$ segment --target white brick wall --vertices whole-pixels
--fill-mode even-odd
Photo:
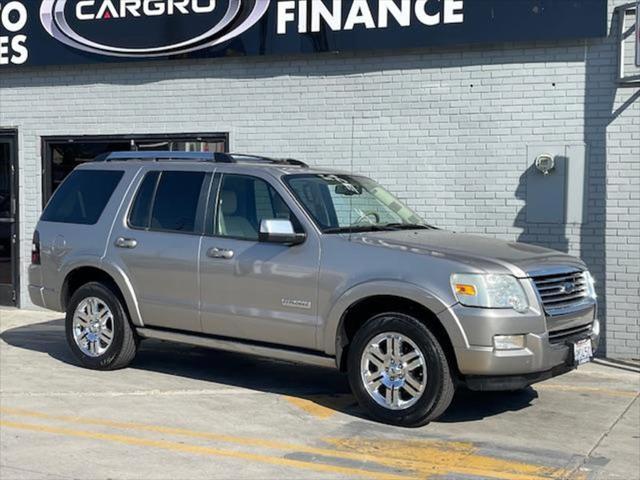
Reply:
[[[513,239],[559,248],[584,258],[596,275],[606,324],[606,354],[613,357],[640,358],[640,104],[640,89],[616,87],[616,44],[614,38],[584,41],[368,54],[225,59],[3,70],[0,76],[0,127],[19,128],[22,280],[21,304],[28,305],[25,286],[31,235],[41,209],[41,136],[95,134],[229,132],[233,151],[296,157],[314,164],[354,169],[380,180],[433,223],[446,228]],[[589,204],[587,222],[581,225],[529,225],[523,216],[527,188],[520,180],[532,160],[527,157],[527,146],[541,144],[579,145],[588,144]],[[356,126],[352,141],[352,117]]]

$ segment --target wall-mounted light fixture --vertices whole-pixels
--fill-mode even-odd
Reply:
[[[549,154],[540,154],[535,160],[535,166],[544,176],[549,175],[551,171],[555,170],[555,161],[553,156]]]

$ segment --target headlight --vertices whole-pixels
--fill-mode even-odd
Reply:
[[[503,274],[455,274],[450,277],[454,294],[459,302],[466,306],[488,308],[510,308],[520,313],[526,312],[529,307],[526,295],[519,281],[514,276]]]
[[[590,298],[596,299],[597,295],[595,289],[595,281],[589,271],[585,271],[584,276],[586,284],[587,289],[587,293]]]

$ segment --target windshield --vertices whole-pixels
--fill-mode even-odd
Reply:
[[[326,233],[335,233],[365,231],[434,228],[429,226],[415,213],[377,183],[365,177],[334,174],[306,174],[302,175],[290,175],[284,178],[287,184],[322,231]]]

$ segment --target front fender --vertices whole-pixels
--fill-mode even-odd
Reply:
[[[447,333],[453,345],[466,345],[467,341],[463,329],[455,317],[447,314],[450,306],[433,293],[417,285],[405,282],[391,280],[373,281],[360,284],[346,291],[335,303],[330,311],[323,330],[323,339],[324,351],[329,355],[339,357],[342,347],[340,343],[339,333],[341,331],[344,315],[349,308],[360,301],[372,296],[394,296],[408,299],[425,307],[437,316]]]

